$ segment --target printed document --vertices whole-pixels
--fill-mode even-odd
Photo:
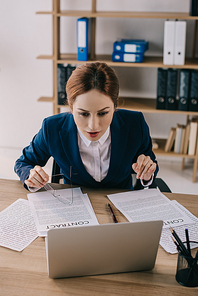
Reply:
[[[131,191],[122,193],[107,195],[110,200],[120,212],[122,212],[125,217],[131,222],[147,221],[158,220],[163,220],[163,228],[168,228],[172,227],[176,225],[183,225],[192,222],[190,218],[170,201],[170,200],[157,189],[142,189],[144,190]]]
[[[19,199],[13,203],[7,208],[0,212],[0,246],[6,247],[16,251],[21,251],[29,245],[33,241],[39,236],[37,230],[32,213],[30,209],[29,202],[23,199]]]
[[[197,241],[198,243],[198,218],[191,213],[184,207],[176,201],[172,199],[171,203],[172,203],[182,211],[191,219],[191,223],[179,226],[174,226],[172,227],[176,232],[179,236],[182,241],[185,242],[186,240],[185,234],[185,230],[186,228],[188,229],[190,241]],[[175,244],[173,243],[172,236],[170,229],[163,229],[162,232],[160,241],[160,245],[168,252],[172,254],[177,253],[177,250]]]
[[[185,234],[185,229],[188,228],[190,240],[193,241],[198,241],[198,218],[193,215],[184,207],[176,201],[171,201],[163,194],[157,189],[142,189],[144,190],[132,191],[128,192],[109,195],[107,196],[110,200],[125,217],[131,222],[145,221],[158,220],[163,220],[163,227],[160,241],[160,245],[168,252],[173,254],[178,252],[177,251],[176,247],[172,240],[172,235],[170,229],[171,226],[177,233],[181,238],[182,241],[186,241]]]
[[[71,198],[73,189],[73,202],[71,205],[68,203],[63,203],[57,199],[47,191],[45,192],[40,192],[32,193],[27,195],[29,200],[31,209],[33,213],[36,225],[40,236],[46,236],[49,229],[54,228],[60,228],[82,226],[94,225],[98,224],[98,222],[95,214],[89,199],[87,195],[82,193],[81,188],[66,189],[56,190],[56,194],[59,194],[63,197],[67,198],[68,201]]]

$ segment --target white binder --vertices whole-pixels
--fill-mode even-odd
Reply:
[[[186,38],[186,21],[176,21],[175,24],[175,40],[174,57],[174,64],[177,65],[184,65],[185,61],[185,56]]]
[[[165,21],[164,26],[164,39],[163,56],[163,64],[168,65],[173,65],[174,63],[174,51],[175,33],[175,21]]]

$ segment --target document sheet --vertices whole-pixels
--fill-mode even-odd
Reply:
[[[25,248],[34,240],[39,236],[37,230],[32,213],[30,209],[29,202],[23,199],[19,199],[4,210],[0,212],[0,246],[6,247],[16,251],[21,251]]]
[[[187,224],[179,226],[174,226],[172,227],[176,232],[179,236],[182,241],[185,242],[186,240],[185,233],[185,229],[187,228],[189,233],[189,237],[191,241],[195,241],[198,242],[198,218],[191,213],[184,207],[176,201],[174,200],[170,202],[172,203],[181,211],[191,219],[191,222]],[[160,241],[160,245],[168,252],[173,254],[178,252],[175,245],[172,240],[172,235],[170,231],[170,229],[163,229],[162,232]]]
[[[163,220],[163,227],[161,239],[159,244],[168,252],[173,253],[177,252],[176,248],[171,238],[170,226],[171,227],[176,230],[175,227],[182,230],[185,236],[185,228],[189,228],[190,238],[192,240],[194,240],[196,236],[195,235],[197,228],[197,221],[195,221],[196,217],[192,217],[193,215],[183,207],[175,201],[171,201],[157,189],[144,189],[142,190],[125,192],[116,194],[108,195],[109,200],[113,203],[118,210],[131,222],[147,221],[156,220]]]
[[[71,205],[68,203],[63,203],[57,199],[47,191],[45,192],[40,192],[32,193],[27,195],[29,200],[31,209],[33,213],[36,225],[40,236],[46,236],[49,229],[56,228],[82,226],[94,225],[98,224],[98,222],[95,214],[89,199],[87,195],[82,193],[81,188],[76,188],[70,189],[66,189],[56,190],[56,194],[59,194],[63,197],[70,199],[72,195],[72,189],[73,191],[73,202]]]

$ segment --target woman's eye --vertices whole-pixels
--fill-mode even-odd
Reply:
[[[107,114],[109,112],[100,112],[99,111],[98,116],[103,116]]]
[[[89,116],[89,113],[83,112],[81,113],[80,114],[80,115],[85,117]]]

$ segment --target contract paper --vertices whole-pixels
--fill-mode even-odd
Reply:
[[[163,220],[163,228],[168,228],[172,227],[176,225],[183,225],[192,222],[190,218],[170,201],[170,200],[157,189],[144,189],[142,190],[125,192],[116,194],[108,195],[108,197],[118,210],[123,213],[124,216],[131,222],[148,221],[159,220]]]
[[[184,207],[176,201],[174,200],[170,202],[172,203],[182,211],[191,219],[191,223],[179,226],[174,226],[172,227],[176,232],[179,236],[182,241],[185,242],[186,240],[185,233],[185,229],[187,228],[189,233],[189,237],[190,241],[193,241],[198,242],[198,218],[191,213]],[[172,254],[177,253],[177,250],[175,244],[173,243],[172,236],[170,229],[163,229],[162,232],[160,242],[160,244],[165,250],[166,251]]]
[[[33,241],[39,236],[37,230],[32,213],[30,209],[29,202],[23,199],[19,199],[16,201],[0,213],[0,246],[6,247],[16,251],[21,251],[29,245]]]
[[[46,236],[49,229],[58,228],[72,227],[94,225],[99,224],[89,199],[87,195],[82,193],[81,188],[76,188],[70,189],[66,189],[56,190],[56,194],[59,194],[63,197],[70,199],[73,191],[73,202],[71,205],[68,203],[63,203],[57,199],[47,191],[45,192],[39,192],[28,194],[28,198],[38,231],[40,236]]]
[[[121,213],[131,222],[149,221],[156,220],[163,220],[163,227],[160,241],[160,245],[169,253],[177,253],[176,247],[172,240],[172,235],[170,229],[171,226],[178,234],[181,238],[182,241],[186,241],[185,236],[185,228],[188,228],[191,241],[198,241],[198,219],[193,215],[185,208],[176,201],[171,201],[157,189],[142,189],[144,190],[132,191],[128,192],[109,195],[107,196],[110,200]]]

